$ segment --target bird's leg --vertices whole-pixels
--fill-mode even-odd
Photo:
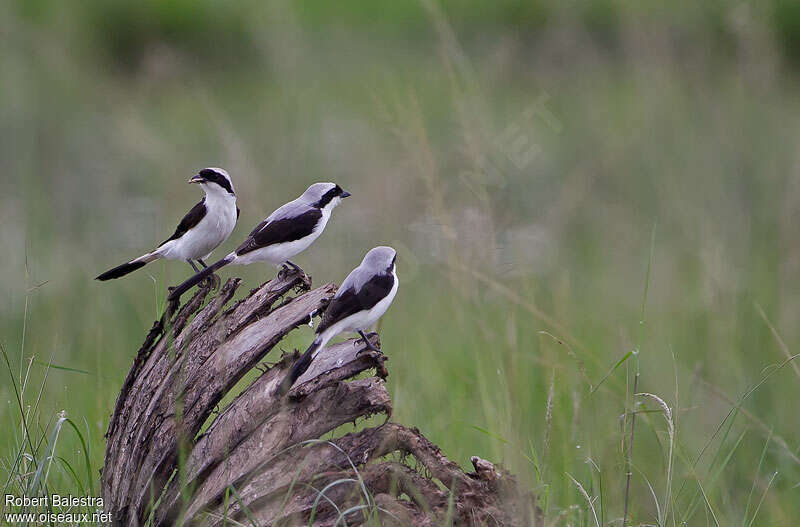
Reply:
[[[199,272],[200,271],[198,267],[196,265],[191,259],[187,259],[187,261],[193,269],[195,273]]]
[[[280,279],[284,278],[289,271],[289,270],[288,266],[284,263],[279,268],[278,275],[277,275],[279,279]]]
[[[301,275],[305,275],[306,274],[302,268],[301,268],[296,264],[289,260],[286,260],[284,266],[287,265],[291,267]]]
[[[380,350],[373,346],[369,339],[368,338],[363,331],[364,330],[358,330],[358,334],[360,335],[364,342],[366,346],[367,347],[363,349],[358,352],[359,353],[363,352],[367,350],[376,351],[374,352],[382,353]]]
[[[214,289],[218,289],[220,287],[221,281],[220,277],[215,273],[213,273],[207,278]],[[207,264],[201,259],[195,259],[204,269],[208,268]]]

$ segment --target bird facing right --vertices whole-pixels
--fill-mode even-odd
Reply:
[[[289,373],[282,382],[279,389],[282,394],[287,393],[296,380],[307,370],[316,354],[334,337],[340,333],[355,331],[362,337],[368,349],[377,351],[363,332],[370,327],[387,311],[397,292],[399,283],[396,271],[396,251],[392,247],[380,246],[369,250],[360,264],[349,274],[339,288],[327,307],[315,332],[315,339],[309,348],[295,363]]]

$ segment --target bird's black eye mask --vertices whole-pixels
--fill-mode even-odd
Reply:
[[[230,194],[235,195],[235,194],[229,180],[222,175],[215,171],[210,169],[202,169],[198,175],[202,177],[205,181],[218,184]]]
[[[335,185],[334,187],[325,193],[315,205],[316,207],[321,208],[325,207],[329,203],[336,197],[342,196],[344,194],[344,190],[338,185]]]

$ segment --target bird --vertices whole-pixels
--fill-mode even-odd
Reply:
[[[267,262],[280,267],[290,266],[299,272],[304,274],[303,270],[289,259],[307,249],[323,232],[334,208],[345,198],[352,195],[334,183],[314,183],[298,198],[281,206],[255,227],[241,245],[227,256],[204,269],[178,286],[172,289],[168,296],[168,301],[175,301],[186,291],[212,274],[217,270],[229,264],[247,265],[256,262]]]
[[[341,285],[323,313],[321,321],[315,331],[315,337],[312,343],[302,356],[294,363],[290,371],[279,386],[281,394],[285,394],[295,382],[309,367],[317,353],[334,337],[344,332],[356,331],[364,341],[368,350],[379,352],[370,342],[364,332],[382,317],[393,302],[398,289],[399,283],[396,271],[396,251],[392,247],[378,246],[367,252],[359,266],[352,270]]]
[[[206,268],[205,260],[221,244],[228,239],[236,224],[240,211],[236,203],[237,199],[230,176],[224,169],[212,167],[202,169],[187,182],[201,186],[205,196],[182,219],[173,234],[153,251],[111,269],[95,278],[101,281],[120,278],[144,266],[148,263],[161,258],[184,260],[198,273],[199,269],[195,262]]]

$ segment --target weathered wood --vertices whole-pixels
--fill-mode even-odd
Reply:
[[[218,413],[215,407],[275,346],[284,336],[322,310],[336,289],[331,283],[312,290],[309,278],[290,270],[257,288],[227,309],[241,282],[230,278],[215,295],[200,287],[184,306],[171,305],[149,331],[124,382],[109,425],[101,492],[118,525],[139,526],[150,520],[153,525],[223,525],[225,517],[248,525],[253,518],[258,525],[307,525],[313,513],[315,525],[334,526],[344,510],[348,526],[362,524],[370,517],[385,525],[438,525],[450,517],[454,525],[540,525],[533,495],[520,491],[513,476],[483,460],[472,458],[476,472],[468,475],[416,430],[390,423],[325,441],[318,440],[343,425],[377,414],[391,418],[391,400],[383,380],[387,374],[384,354],[367,350],[364,341],[352,339],[327,347],[284,398],[276,390],[298,353],[286,354],[265,370]],[[414,457],[416,470],[401,462],[385,459],[393,453]],[[374,371],[377,376],[354,379],[366,371]],[[376,347],[380,342],[375,334],[368,336]]]

